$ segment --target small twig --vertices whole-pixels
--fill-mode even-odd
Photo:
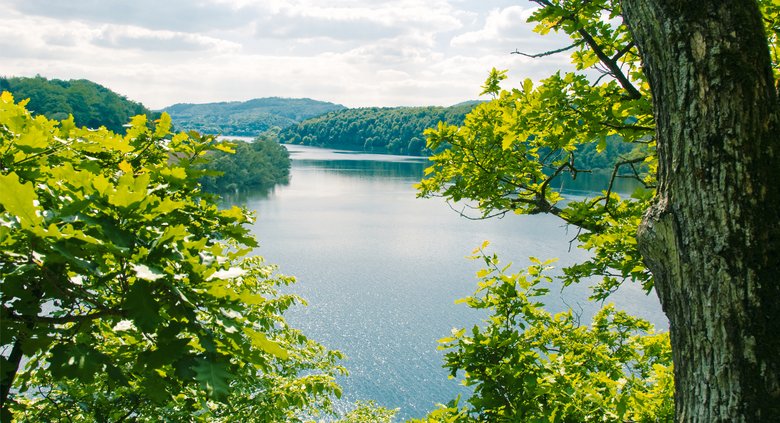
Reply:
[[[104,317],[125,317],[125,312],[121,310],[105,310],[84,315],[74,315],[58,317],[44,316],[35,315],[31,316],[21,315],[12,312],[7,315],[10,320],[24,322],[28,321],[39,322],[43,322],[51,324],[78,323],[98,319]]]
[[[465,213],[465,208],[468,207],[474,209],[478,209],[473,207],[465,205],[461,210],[455,208],[450,201],[446,201],[446,203],[451,209],[457,213],[462,217],[473,221],[477,221],[490,219],[495,217],[499,218],[503,218],[510,210],[507,210],[490,215],[483,216],[479,217],[474,217],[469,215]]]
[[[619,171],[619,168],[625,165],[632,165],[636,163],[644,161],[646,157],[640,157],[632,159],[621,161],[615,164],[610,180],[607,192],[605,196],[605,202],[604,206],[606,211],[611,214],[609,208],[609,204],[614,182],[617,176],[617,172]]]
[[[585,41],[580,40],[566,47],[534,54],[532,54],[521,52],[517,49],[514,51],[510,52],[510,54],[516,54],[531,58],[538,58],[548,56],[566,51],[571,49],[580,45]]]
[[[577,240],[581,233],[583,229],[582,227],[576,227],[578,228],[577,233],[569,242],[568,250],[567,252],[571,253],[573,243]]]

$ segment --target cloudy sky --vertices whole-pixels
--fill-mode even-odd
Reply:
[[[197,103],[239,100],[270,96],[306,97],[339,103],[348,106],[448,105],[476,98],[490,68],[510,69],[510,85],[528,77],[537,80],[567,65],[570,59],[564,54],[542,59],[530,59],[508,53],[515,50],[533,53],[566,46],[566,38],[536,35],[525,21],[532,10],[532,3],[524,0],[183,0],[0,0],[0,75],[93,80],[155,110],[179,102]]]

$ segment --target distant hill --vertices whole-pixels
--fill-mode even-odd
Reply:
[[[472,110],[476,103],[470,102],[449,107],[424,107],[360,108],[340,110],[318,117],[306,120],[296,125],[283,129],[279,136],[280,142],[306,145],[411,155],[427,155],[423,133],[425,129],[436,127],[440,121],[461,126],[466,114]]]
[[[226,102],[199,104],[176,104],[161,110],[169,113],[175,126],[179,129],[186,130],[194,130],[204,133],[220,133],[226,135],[249,136],[257,136],[274,126],[284,128],[309,118],[346,108],[341,105],[308,99],[296,99],[272,97],[255,99],[243,102]]]
[[[67,80],[49,79],[39,76],[34,77],[18,77],[0,78],[0,91],[10,91],[18,101],[30,98],[27,109],[36,114],[41,114],[49,118],[61,120],[67,118],[69,114],[73,115],[76,125],[96,128],[103,126],[117,133],[125,133],[123,125],[129,122],[131,117],[140,114],[146,114],[150,119],[156,119],[161,114],[153,112],[138,102],[132,101],[121,95],[114,92],[103,86],[88,80]]]

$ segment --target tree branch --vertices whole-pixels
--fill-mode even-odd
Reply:
[[[621,161],[615,164],[610,180],[607,192],[605,198],[605,210],[610,214],[609,207],[610,198],[612,191],[614,182],[617,176],[617,172],[619,171],[619,168],[625,165],[631,165],[633,169],[633,164],[638,163],[644,161],[647,157],[639,157],[633,159]]]
[[[615,77],[622,87],[628,92],[629,98],[634,99],[638,99],[642,97],[642,95],[628,79],[617,64],[617,62],[608,57],[600,46],[596,41],[584,28],[580,28],[577,32],[585,41],[594,52],[601,62],[610,70],[610,74]]]
[[[71,315],[59,317],[45,316],[40,316],[36,315],[32,316],[25,315],[21,315],[11,312],[4,316],[11,320],[19,322],[41,322],[51,324],[59,324],[84,322],[106,317],[125,317],[127,313],[123,310],[103,310],[101,311],[83,315]]]
[[[611,75],[616,78],[622,87],[627,91],[629,98],[634,99],[638,99],[642,97],[641,93],[633,85],[621,70],[617,63],[618,59],[633,47],[630,43],[616,54],[614,59],[609,57],[590,33],[583,28],[580,28],[576,31],[594,52],[602,63],[609,69]],[[548,0],[530,0],[544,7],[559,7],[554,5]],[[576,14],[571,13],[564,17],[577,23]]]
[[[611,59],[611,61],[615,62],[615,63],[623,56],[631,50],[635,45],[636,44],[632,41],[633,42],[628,43],[625,47],[616,53]]]
[[[569,50],[582,44],[584,41],[580,40],[566,47],[558,49],[542,52],[543,53],[530,54],[522,52],[516,49],[516,50],[509,54],[516,54],[531,58],[538,58],[547,56],[563,52]]]

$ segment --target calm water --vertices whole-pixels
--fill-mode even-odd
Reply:
[[[282,273],[295,275],[299,281],[292,290],[307,299],[310,306],[297,308],[287,316],[291,323],[328,347],[344,351],[350,376],[342,380],[345,404],[358,399],[374,399],[386,407],[400,408],[399,419],[424,416],[426,412],[466,391],[441,368],[442,353],[436,349],[438,339],[448,335],[451,328],[476,325],[482,316],[453,301],[473,293],[479,263],[464,258],[484,240],[491,240],[491,249],[505,261],[525,266],[530,255],[543,259],[559,256],[561,266],[582,259],[586,254],[575,248],[568,252],[574,229],[564,227],[561,221],[549,216],[508,216],[502,219],[471,221],[460,217],[440,199],[417,199],[412,185],[421,178],[426,159],[385,155],[361,154],[299,146],[289,146],[293,160],[291,183],[265,195],[249,195],[233,200],[257,211],[258,219],[252,230],[261,242],[258,253],[280,266]],[[638,287],[629,286],[620,293],[619,305],[665,326],[656,297],[644,295]],[[594,307],[587,302],[587,286],[575,286],[549,296],[548,303],[552,309],[561,309],[564,303],[592,314]],[[604,180],[592,175],[564,188],[589,191]]]

